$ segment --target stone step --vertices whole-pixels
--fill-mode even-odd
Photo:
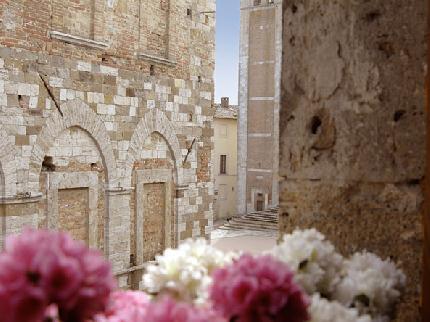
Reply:
[[[256,226],[275,227],[279,226],[278,225],[277,223],[270,223],[262,221],[257,221],[253,220],[253,221],[242,219],[233,219],[235,220],[231,220],[227,223],[224,224],[230,224],[241,225]]]
[[[278,220],[274,219],[264,218],[240,217],[238,218],[233,218],[232,220],[238,219],[250,221],[258,221],[265,222],[271,224],[269,223],[277,224],[278,222]]]
[[[246,215],[242,217],[236,217],[239,218],[249,220],[253,220],[269,222],[278,222],[278,217],[268,217],[266,216]],[[235,219],[237,218],[232,218]]]
[[[230,221],[229,224],[236,224],[240,225],[240,224],[244,225],[253,226],[261,226],[272,227],[276,227],[278,226],[277,223],[270,223],[262,221],[252,221],[244,219],[234,219]]]
[[[248,230],[264,232],[274,232],[278,230],[278,208],[270,208],[260,212],[256,211],[249,213],[239,217],[234,217],[217,229],[227,231],[235,231]]]
[[[268,228],[260,227],[243,227],[243,225],[225,225],[227,226],[222,226],[218,228],[218,229],[226,231],[240,231],[247,230],[251,231],[270,232],[275,232],[276,230]]]
[[[277,211],[276,213],[268,212],[250,212],[252,213],[245,214],[245,216],[250,215],[266,216],[271,217],[277,217],[278,215]]]
[[[257,215],[272,216],[278,216],[278,213],[277,212],[273,213],[274,212],[252,212],[244,215]]]

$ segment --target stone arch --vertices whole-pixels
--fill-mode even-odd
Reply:
[[[143,118],[139,123],[131,139],[126,165],[125,177],[129,185],[131,185],[131,180],[134,162],[139,159],[140,152],[145,144],[145,140],[154,132],[159,133],[166,141],[174,159],[175,169],[174,178],[178,186],[183,184],[182,168],[181,170],[182,155],[179,142],[172,123],[163,112],[157,109],[153,109],[145,114]]]
[[[63,116],[55,112],[48,118],[33,148],[32,155],[30,160],[29,183],[29,187],[30,191],[38,192],[39,188],[39,178],[43,160],[50,147],[54,144],[55,139],[65,130],[73,127],[77,127],[87,132],[96,144],[100,152],[106,172],[106,182],[112,187],[116,178],[116,160],[113,151],[110,138],[103,122],[97,114],[86,104],[79,99],[75,99],[62,104],[61,109]]]
[[[0,197],[4,198],[16,196],[17,190],[17,185],[16,187],[17,179],[17,170],[15,158],[16,156],[16,148],[15,143],[12,136],[9,136],[5,129],[0,128]]]

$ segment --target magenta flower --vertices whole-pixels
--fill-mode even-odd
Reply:
[[[107,310],[102,314],[96,316],[94,320],[97,322],[146,322],[146,314],[147,308],[150,302],[149,298],[146,294],[142,292],[122,291],[118,291],[111,294],[110,301]]]
[[[230,321],[241,322],[304,322],[310,319],[307,309],[309,303],[305,295],[298,285],[294,282],[292,273],[286,265],[270,256],[259,257],[255,258],[249,255],[244,255],[230,266],[216,270],[213,275],[214,280],[210,292],[210,297],[216,310]]]
[[[156,322],[226,322],[226,320],[222,318],[210,309],[202,308],[194,308],[191,304],[178,302],[169,297],[165,297],[159,301],[154,302],[148,307],[145,321]]]
[[[0,315],[3,321],[22,321],[28,322],[41,320],[48,305],[56,304],[58,308],[60,319],[64,322],[72,321],[76,322],[83,321],[104,309],[111,291],[114,286],[114,281],[109,265],[98,252],[88,249],[83,243],[72,240],[67,234],[47,231],[26,230],[20,235],[7,238],[5,251],[0,256]]]

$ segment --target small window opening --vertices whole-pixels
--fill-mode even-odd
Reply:
[[[42,164],[42,171],[50,172],[54,172],[56,167],[55,168],[55,164],[53,162],[53,158],[50,156],[45,156],[43,161]]]
[[[220,174],[226,174],[227,158],[227,156],[225,155],[221,155],[220,158]]]

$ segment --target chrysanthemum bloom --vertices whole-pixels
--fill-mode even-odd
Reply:
[[[273,248],[271,254],[278,259],[286,263],[294,273],[295,279],[300,286],[309,294],[317,292],[329,296],[331,295],[340,279],[340,272],[342,268],[343,258],[335,249],[333,245],[330,241],[326,240],[325,236],[314,229],[296,230],[291,234],[284,235],[282,243]]]
[[[348,308],[344,306],[340,303],[336,301],[329,301],[323,298],[318,294],[314,294],[311,300],[310,312],[312,317],[310,322],[372,322],[371,316],[365,315],[360,316],[358,310],[354,308]]]
[[[373,319],[386,320],[390,320],[387,316],[391,314],[398,300],[405,285],[406,278],[403,272],[397,268],[395,264],[389,260],[384,261],[374,254],[366,252],[355,254],[344,263],[344,275],[334,294],[334,298],[344,305],[348,307],[354,306],[362,313],[370,314]]]
[[[192,240],[190,239],[185,241],[176,249],[166,249],[162,256],[157,256],[156,260],[158,264],[149,266],[142,280],[142,286],[145,291],[153,294],[168,295],[182,301],[192,302],[199,304],[206,302],[208,296],[207,291],[212,280],[211,275],[215,269],[230,263],[235,255],[231,253],[226,254],[216,249],[203,239]]]
[[[209,309],[201,308],[197,308],[190,304],[176,301],[170,297],[165,297],[160,300],[152,303],[148,307],[145,321],[156,322],[228,322],[216,314],[216,313]]]
[[[231,265],[217,270],[213,274],[213,284],[209,294],[215,309],[226,318],[238,322],[301,322],[309,320],[308,307],[308,300],[299,286],[294,282],[292,273],[287,265],[269,256],[255,257],[244,255]]]
[[[72,240],[67,234],[47,231],[26,230],[20,235],[7,238],[5,251],[0,256],[0,315],[3,322],[14,321],[40,321],[44,314],[47,306],[51,304],[57,304],[62,322],[72,321],[77,322],[90,318],[96,313],[104,310],[110,293],[114,286],[114,281],[109,264],[101,256],[98,252],[88,249],[83,243]]]
[[[107,310],[102,314],[96,316],[94,320],[97,322],[143,322],[147,321],[146,316],[147,308],[150,302],[149,298],[146,294],[142,292],[124,291],[118,291],[111,294],[109,304]]]

